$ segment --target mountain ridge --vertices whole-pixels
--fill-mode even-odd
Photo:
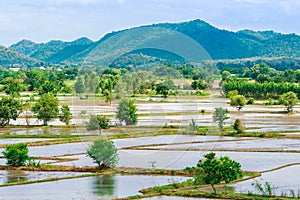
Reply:
[[[104,51],[101,46],[106,41],[110,38],[126,31],[144,27],[147,28],[163,28],[179,32],[188,36],[200,44],[206,50],[213,60],[230,59],[239,59],[257,57],[290,57],[295,58],[300,57],[300,36],[294,33],[292,34],[284,34],[272,31],[265,31],[241,30],[235,32],[217,28],[202,20],[197,19],[191,21],[175,23],[161,23],[136,27],[108,33],[99,40],[94,42],[87,38],[83,37],[71,42],[65,42],[58,40],[53,40],[46,43],[35,43],[29,40],[22,40],[19,42],[10,46],[9,48],[15,51],[35,59],[48,63],[55,63],[66,62],[78,64],[79,63],[86,62],[95,65],[99,64],[93,55],[97,55],[97,52]],[[152,38],[143,38],[143,41],[139,41],[135,38],[128,38],[128,44],[130,40],[135,39],[139,42],[147,42]]]

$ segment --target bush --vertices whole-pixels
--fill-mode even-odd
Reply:
[[[32,159],[28,156],[28,149],[27,144],[21,143],[18,144],[15,144],[7,146],[5,151],[2,152],[3,156],[7,159],[7,165],[17,167],[21,166],[25,166],[26,162]]]
[[[253,98],[249,98],[251,99],[248,99],[247,104],[248,105],[253,105],[255,102]]]
[[[109,127],[109,120],[104,117],[106,116],[95,115],[91,115],[89,122],[87,124],[87,129],[88,131],[93,130],[99,130],[101,131],[103,129],[108,129]]]
[[[243,133],[245,128],[241,120],[240,119],[236,119],[233,125],[233,127],[237,134],[238,133],[239,134]]]
[[[98,139],[100,140],[96,140],[90,147],[87,152],[87,155],[93,159],[94,159],[94,162],[102,169],[113,167],[116,165],[118,160],[117,149],[112,141],[104,139]]]

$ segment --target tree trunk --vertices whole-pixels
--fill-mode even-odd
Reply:
[[[214,192],[214,194],[217,194],[216,188],[215,188],[214,184],[211,184],[211,186]]]

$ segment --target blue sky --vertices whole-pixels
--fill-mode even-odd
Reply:
[[[22,39],[27,39],[37,42],[46,42],[53,39],[69,41],[85,36],[93,40],[98,40],[105,34],[109,32],[142,25],[164,22],[179,22],[197,19],[202,19],[219,28],[235,31],[243,29],[264,30],[273,30],[285,33],[295,33],[300,35],[300,0],[26,0],[0,0],[0,44],[7,46],[17,42]]]

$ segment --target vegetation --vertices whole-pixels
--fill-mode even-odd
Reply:
[[[230,105],[232,106],[236,106],[239,111],[245,106],[247,102],[246,98],[242,95],[234,95],[230,97]]]
[[[119,104],[117,107],[117,111],[116,118],[120,120],[120,122],[122,122],[124,121],[126,125],[132,125],[136,124],[138,120],[137,121],[137,116],[136,111],[137,113],[137,108],[133,100],[125,99],[121,99]]]
[[[213,121],[216,122],[217,122],[219,130],[222,131],[224,126],[225,120],[229,119],[229,117],[227,115],[228,111],[227,109],[219,108],[215,108],[215,112],[213,114]]]
[[[93,144],[88,150],[87,153],[87,155],[93,159],[94,159],[94,162],[98,165],[100,169],[104,169],[114,167],[117,163],[118,160],[117,149],[112,141],[104,139],[97,139]]]
[[[104,129],[108,129],[109,127],[109,121],[105,116],[95,115],[91,115],[89,122],[87,124],[87,129],[88,131],[95,130],[99,130],[101,135],[101,130]]]
[[[18,144],[9,145],[7,146],[5,151],[2,152],[3,156],[7,159],[7,165],[15,167],[24,166],[28,160],[29,161],[31,159],[28,155],[28,149],[27,144],[22,143],[18,143]]]
[[[42,94],[40,97],[40,98],[32,108],[32,111],[37,114],[36,115],[38,119],[43,121],[43,125],[47,126],[49,122],[57,117],[59,113],[58,104],[58,99],[52,93],[48,93],[46,94]]]
[[[64,122],[67,125],[69,125],[70,121],[72,118],[72,114],[68,105],[64,104],[63,106],[62,104],[61,111],[61,112],[59,116],[60,121]]]
[[[293,107],[298,104],[299,100],[297,96],[294,92],[288,92],[281,95],[280,100],[282,103],[286,108],[288,112],[292,112],[293,111]]]
[[[196,184],[207,183],[205,184],[210,184],[215,194],[217,193],[215,186],[215,184],[218,184],[222,182],[228,183],[241,177],[242,175],[241,165],[237,162],[233,160],[226,156],[218,158],[215,157],[215,153],[209,153],[203,156],[206,158],[203,160],[199,160],[197,167],[201,169],[200,170],[199,174],[196,175],[194,179]]]
[[[20,101],[15,99],[12,97],[2,97],[2,99],[0,101],[0,126],[5,126],[9,124],[10,120],[16,120],[22,110],[22,106]]]
[[[244,132],[245,128],[241,120],[240,119],[236,119],[233,125],[233,129],[235,130],[237,134],[240,134]]]

